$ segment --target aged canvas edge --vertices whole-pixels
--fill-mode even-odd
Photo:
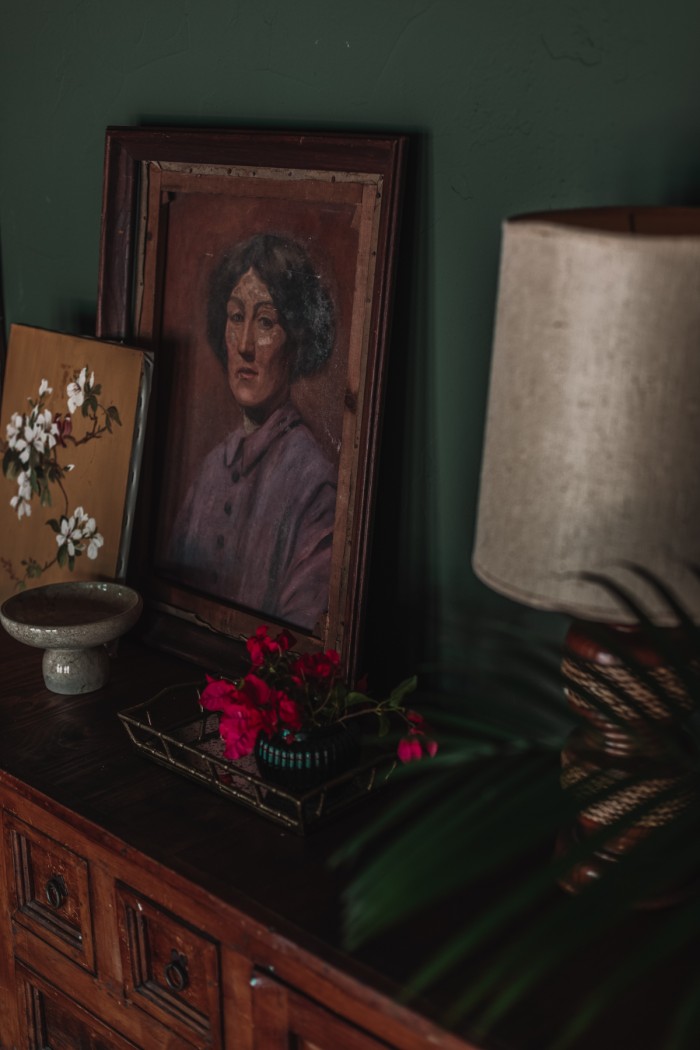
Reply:
[[[134,431],[125,498],[121,535],[116,567],[115,579],[123,583],[126,577],[133,530],[140,474],[146,435],[146,421],[152,386],[154,359],[153,352],[142,351],[142,369],[134,425]]]

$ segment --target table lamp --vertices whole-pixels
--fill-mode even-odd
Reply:
[[[581,723],[564,748],[562,781],[568,786],[595,781],[607,787],[591,805],[582,804],[573,834],[577,839],[610,828],[610,836],[592,857],[574,866],[564,882],[573,892],[597,877],[655,827],[669,822],[689,801],[692,790],[687,765],[678,759],[685,745],[683,723],[694,702],[683,667],[666,655],[687,637],[665,589],[680,601],[690,624],[700,623],[700,334],[700,208],[608,208],[546,213],[512,218],[504,226],[494,344],[473,565],[478,576],[493,589],[527,605],[572,615],[562,667],[566,694]]]

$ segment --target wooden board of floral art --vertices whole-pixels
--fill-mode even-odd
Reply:
[[[10,335],[1,410],[0,444],[3,458],[0,480],[0,601],[27,587],[77,579],[119,579],[125,573],[140,455],[144,416],[150,382],[150,358],[142,351],[120,345],[13,324]]]

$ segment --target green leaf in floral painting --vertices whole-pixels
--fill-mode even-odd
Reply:
[[[5,452],[3,459],[3,472],[6,477],[11,478],[16,478],[19,472],[19,461],[16,454],[13,450],[9,449]]]
[[[122,425],[118,410],[115,405],[112,405],[107,408],[107,415],[110,419],[116,423],[121,426]]]

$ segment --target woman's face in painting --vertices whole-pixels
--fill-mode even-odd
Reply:
[[[227,319],[225,331],[229,384],[235,400],[252,419],[261,422],[288,399],[291,363],[286,332],[280,323],[279,315],[268,289],[255,270],[251,268],[240,279],[232,291],[227,304]]]

